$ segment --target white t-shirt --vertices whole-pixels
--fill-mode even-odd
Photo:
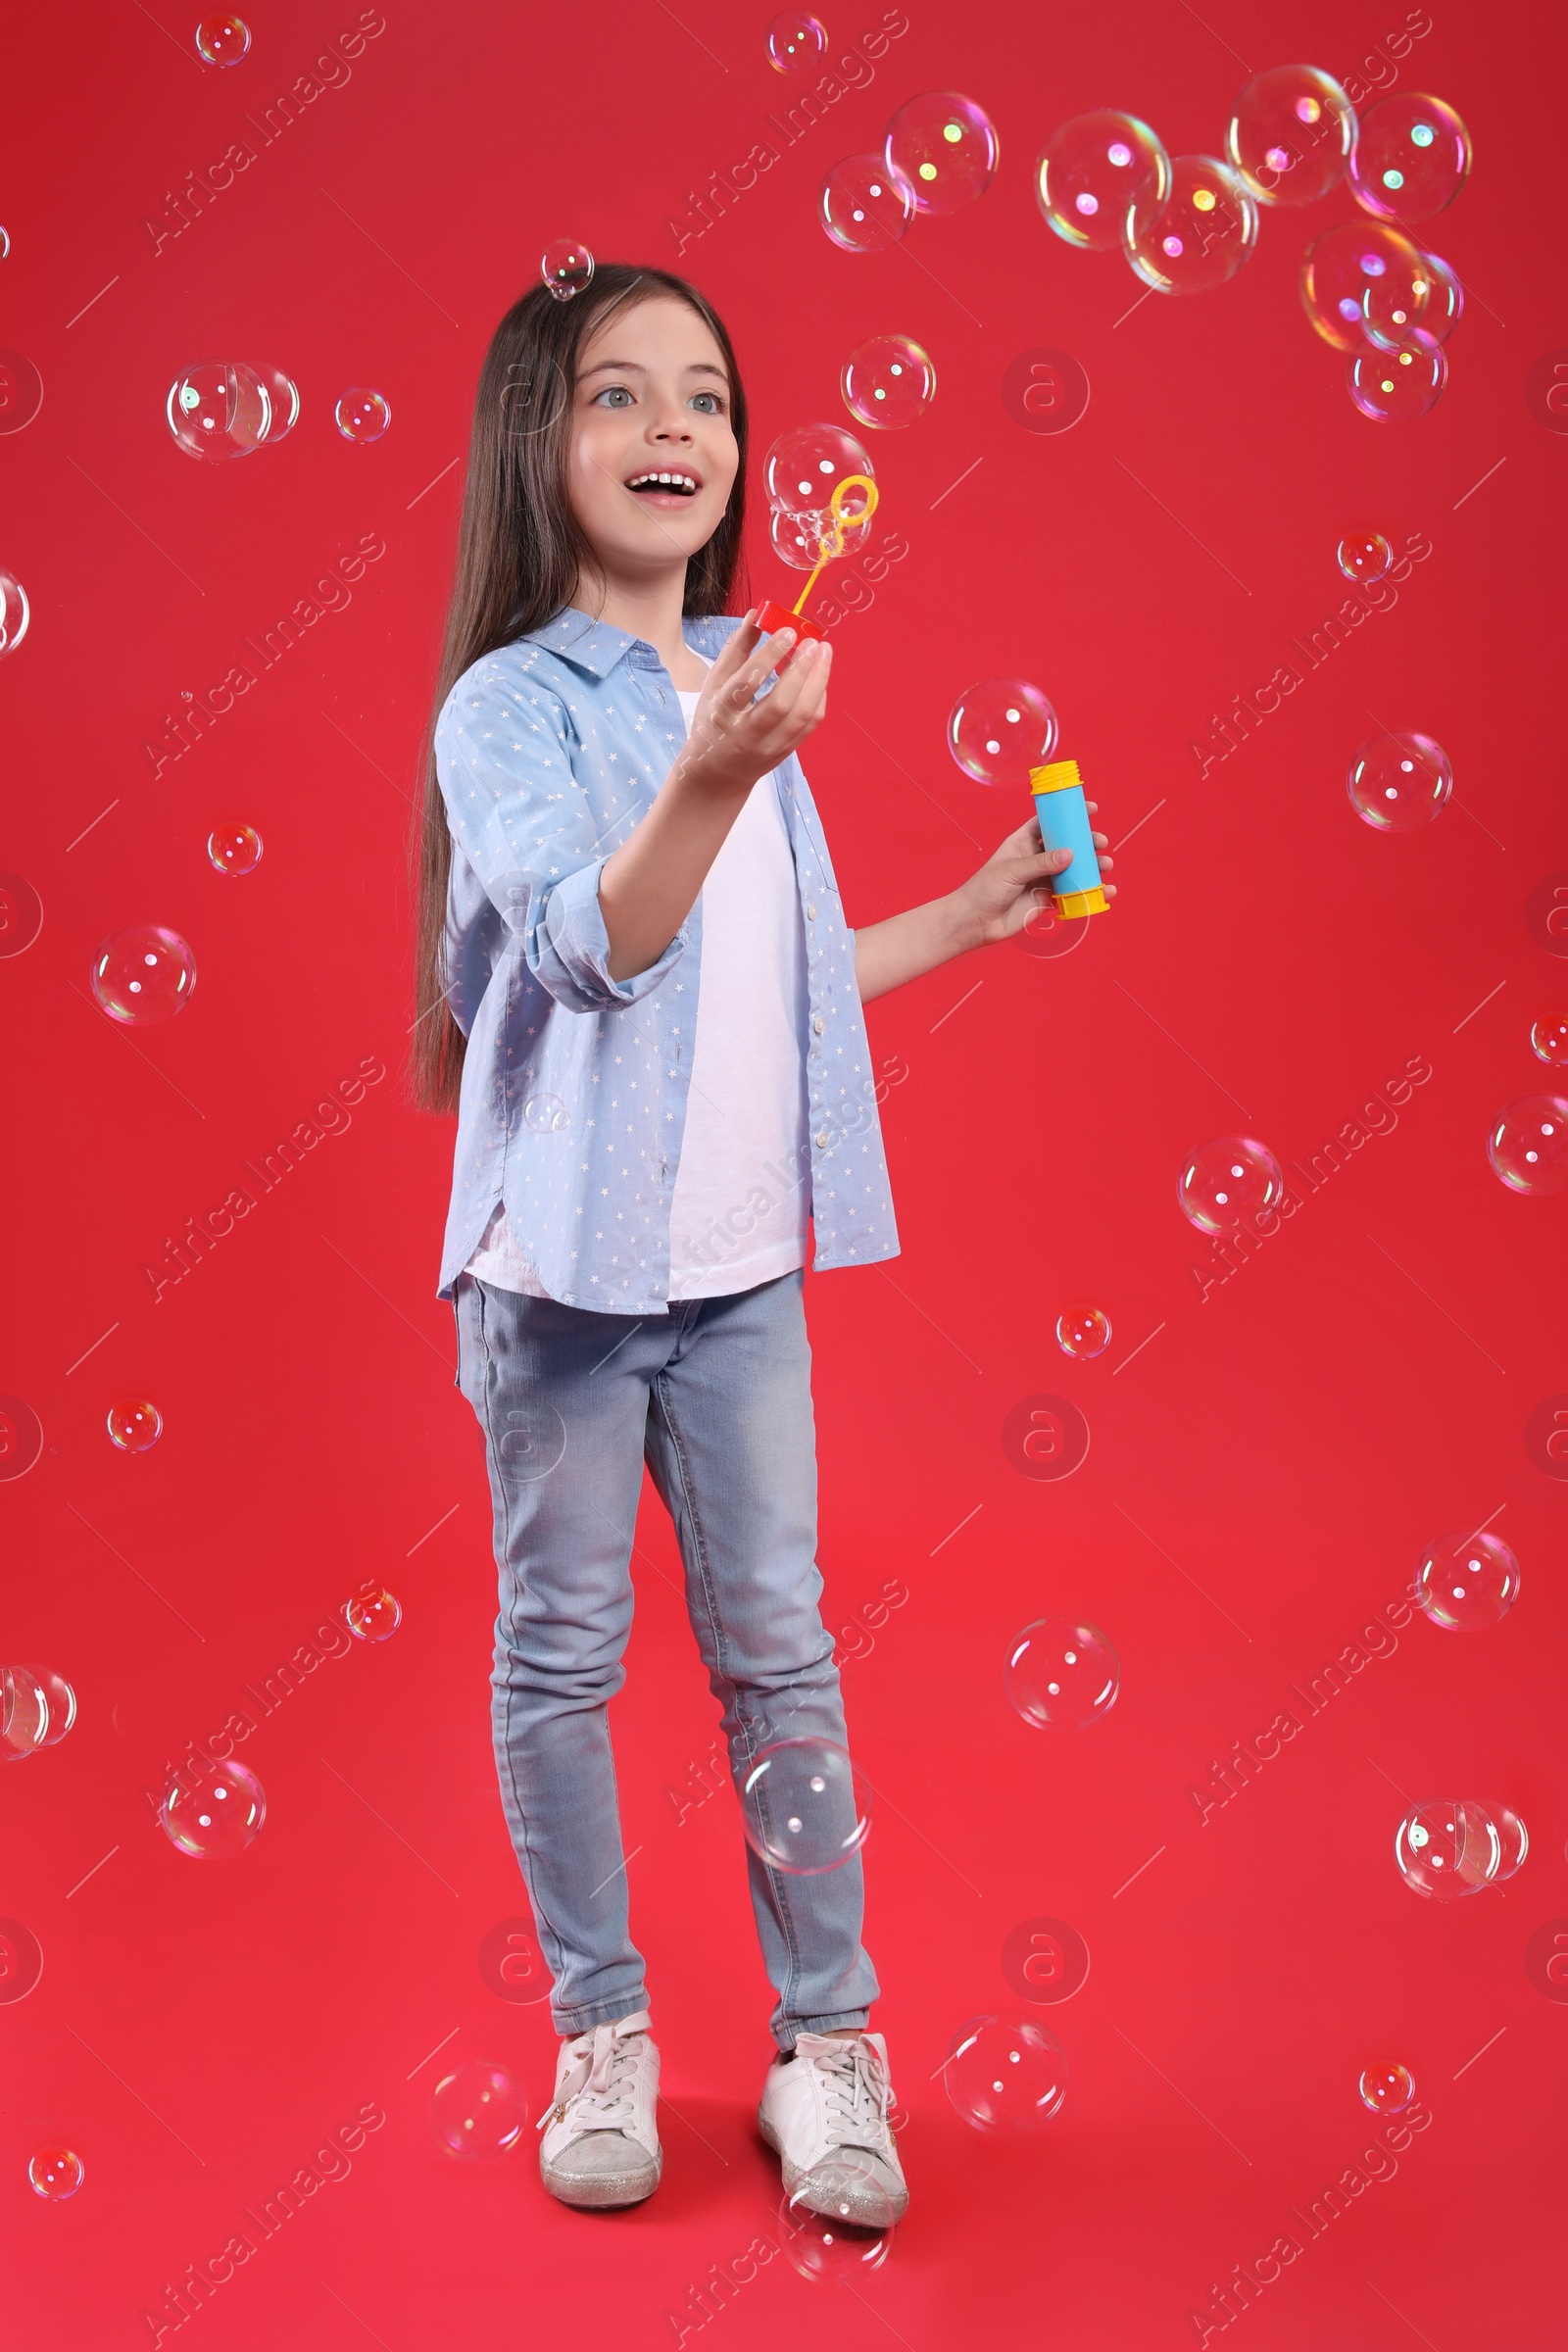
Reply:
[[[806,1263],[810,1205],[807,1081],[802,1044],[808,1004],[805,942],[792,850],[774,776],[769,772],[754,786],[703,885],[700,987],[686,1118],[671,1205],[669,1299],[727,1296],[775,1278]],[[548,1297],[499,1202],[466,1270],[498,1287]],[[679,693],[688,732],[699,695]]]

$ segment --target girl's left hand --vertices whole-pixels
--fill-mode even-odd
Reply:
[[[992,945],[1016,935],[1049,898],[1049,877],[1071,862],[1070,851],[1043,851],[1038,820],[1033,816],[1004,841],[988,861],[955,894],[962,907],[966,928],[973,931],[975,945]],[[1102,873],[1108,873],[1114,859],[1104,854],[1108,838],[1101,831],[1091,832]],[[1114,883],[1102,884],[1107,902],[1117,895]],[[1085,803],[1092,818],[1099,804]]]

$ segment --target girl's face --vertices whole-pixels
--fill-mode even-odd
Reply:
[[[728,372],[719,347],[700,316],[678,298],[658,296],[617,311],[589,336],[579,355],[568,466],[569,502],[608,580],[647,581],[684,563],[710,539],[724,513],[738,466]]]

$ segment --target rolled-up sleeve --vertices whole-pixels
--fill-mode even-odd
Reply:
[[[599,878],[608,854],[600,846],[609,827],[597,820],[588,793],[571,768],[568,716],[557,693],[525,671],[521,678],[487,665],[461,678],[443,708],[434,736],[437,775],[451,830],[483,889],[520,944],[529,970],[554,1000],[569,1010],[588,1013],[633,1004],[658,987],[689,943],[685,924],[652,964],[618,981],[608,972],[610,945],[598,895]]]

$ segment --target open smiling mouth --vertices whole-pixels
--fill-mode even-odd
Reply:
[[[663,495],[688,498],[697,496],[699,485],[694,475],[678,470],[651,470],[629,478],[625,486],[632,492],[643,495]]]

